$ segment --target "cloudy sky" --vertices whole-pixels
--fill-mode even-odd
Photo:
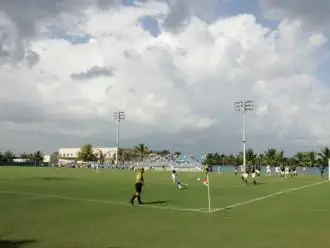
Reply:
[[[115,146],[116,134],[116,123],[112,120],[113,112],[119,110],[125,111],[127,119],[121,123],[121,146],[128,147],[145,142],[152,148],[178,150],[189,153],[218,152],[229,153],[241,150],[241,115],[233,110],[233,103],[244,99],[255,101],[256,110],[247,115],[247,134],[248,146],[260,152],[269,147],[281,148],[290,153],[300,150],[318,149],[330,142],[330,70],[329,61],[330,1],[326,0],[166,0],[143,1],[139,0],[0,0],[0,150],[10,149],[16,152],[41,150],[45,152],[55,151],[60,147],[76,147],[84,143],[91,143],[96,146]]]

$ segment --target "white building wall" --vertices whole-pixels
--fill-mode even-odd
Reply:
[[[16,158],[18,159],[13,159],[13,162],[16,163],[23,163],[28,162],[28,159]]]
[[[51,155],[44,155],[43,160],[44,163],[50,163],[51,159]]]
[[[59,157],[66,158],[77,158],[80,150],[80,148],[60,148],[59,151]]]

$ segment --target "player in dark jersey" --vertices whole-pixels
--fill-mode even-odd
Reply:
[[[280,175],[281,173],[281,177],[284,177],[285,173],[285,167],[282,165],[280,169],[281,170]]]
[[[292,179],[294,176],[293,166],[290,166],[289,169],[289,173]]]
[[[254,186],[255,184],[256,186],[256,168],[257,167],[253,166],[251,168],[251,172],[250,170],[252,178]]]
[[[293,175],[295,176],[299,175],[297,174],[297,170],[296,166],[293,166]]]
[[[256,165],[255,170],[256,168],[256,174],[259,178],[261,175],[261,166],[260,165]]]
[[[135,192],[130,200],[130,202],[133,206],[134,204],[134,200],[137,199],[139,204],[142,204],[141,199],[142,188],[144,184],[144,168],[141,168],[137,174],[136,176],[135,191]]]
[[[322,178],[324,178],[325,174],[325,166],[322,166],[320,172]]]

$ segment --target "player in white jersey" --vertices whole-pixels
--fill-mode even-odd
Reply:
[[[285,178],[289,178],[288,177],[290,173],[290,169],[287,165],[285,168]]]
[[[277,176],[281,174],[281,171],[279,166],[276,166],[275,169],[275,175]]]
[[[271,176],[271,169],[270,165],[267,165],[266,168],[266,172],[267,176]]]
[[[175,170],[172,170],[171,175],[172,182],[174,182],[180,190],[182,190],[187,187],[187,185],[180,182],[177,176],[177,174]]]
[[[245,171],[244,170],[241,176],[242,181],[247,185],[248,181],[247,181],[249,173],[248,167]]]

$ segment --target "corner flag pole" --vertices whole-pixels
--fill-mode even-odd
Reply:
[[[211,204],[210,189],[210,182],[208,172],[207,174],[208,188],[207,186],[208,190],[208,211],[210,214],[211,210]]]

